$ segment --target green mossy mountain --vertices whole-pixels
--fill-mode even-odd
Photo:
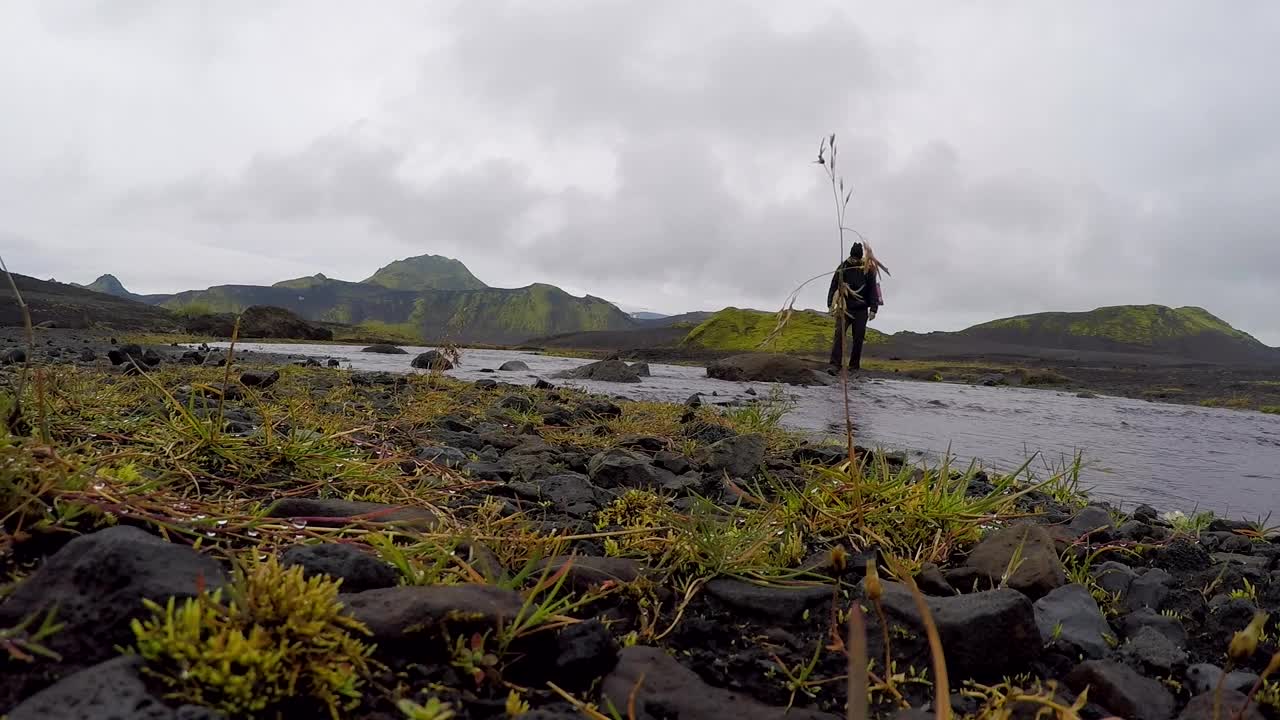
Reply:
[[[826,354],[830,352],[835,325],[832,315],[809,310],[794,311],[779,336],[765,342],[778,325],[778,313],[734,308],[727,308],[714,314],[689,332],[681,343],[681,347],[723,351],[765,351],[781,353]],[[884,342],[887,336],[868,327],[866,343],[872,345]]]
[[[436,255],[423,255],[395,261],[381,268],[363,282],[397,290],[423,291],[430,290],[473,290],[484,289],[489,287],[473,275],[463,263],[457,260]]]
[[[1177,355],[1185,358],[1224,362],[1262,360],[1275,360],[1280,353],[1200,307],[1173,308],[1160,305],[1125,305],[1104,307],[1085,312],[1049,312],[1005,318],[974,326],[955,334],[971,338],[1014,345],[1094,351],[1139,352]]]
[[[517,289],[486,288],[467,290],[398,290],[371,283],[355,283],[313,276],[280,282],[273,286],[226,285],[169,296],[162,304],[174,310],[195,306],[209,312],[237,312],[252,305],[281,306],[310,321],[388,328],[430,342],[447,340],[472,343],[514,344],[536,337],[579,331],[631,329],[636,324],[613,304],[592,296],[577,298],[552,285],[536,284]]]

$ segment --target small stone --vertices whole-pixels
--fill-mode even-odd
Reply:
[[[325,543],[321,544],[293,546],[282,554],[282,564],[286,566],[301,566],[307,579],[321,574],[342,581],[342,591],[351,593],[396,586],[400,579],[400,573],[386,562],[347,543]]]
[[[557,637],[558,651],[555,658],[557,684],[572,690],[580,690],[589,687],[594,681],[610,672],[617,663],[618,646],[609,630],[598,620],[593,619],[585,622],[572,624],[561,630]]]
[[[637,362],[632,364],[629,366],[639,377],[651,377],[651,371],[647,362]]]
[[[1205,570],[1212,566],[1212,561],[1208,553],[1199,543],[1183,538],[1179,538],[1156,551],[1153,564],[1157,567],[1179,574]]]
[[[460,468],[469,462],[467,455],[458,449],[446,446],[427,446],[418,449],[414,454],[417,459],[437,465],[452,468]]]
[[[1186,676],[1193,692],[1197,694],[1213,692],[1220,686],[1230,691],[1249,692],[1258,679],[1257,675],[1252,673],[1236,671],[1227,674],[1224,679],[1222,668],[1209,663],[1200,663],[1191,666],[1187,669]]]
[[[1240,720],[1263,720],[1264,716],[1258,708],[1258,704],[1250,702],[1245,693],[1234,689],[1225,689],[1220,693],[1211,690],[1195,695],[1178,717],[1178,720],[1215,720],[1215,707],[1217,720],[1222,720],[1240,718]],[[1241,710],[1248,702],[1248,709],[1241,715]]]
[[[1121,622],[1125,636],[1131,638],[1135,637],[1145,628],[1151,628],[1161,633],[1176,647],[1184,647],[1187,639],[1186,630],[1178,619],[1159,613],[1149,608],[1142,608],[1124,617]]]
[[[978,570],[993,585],[998,584],[1013,562],[1016,554],[1021,562],[1008,580],[1008,586],[1036,599],[1066,584],[1066,575],[1058,556],[1053,540],[1045,529],[1036,525],[1017,525],[999,530],[987,536],[971,552],[965,564]]]
[[[921,590],[927,594],[935,596],[951,596],[957,594],[955,589],[951,586],[938,566],[933,563],[924,563],[915,579]]]
[[[86,347],[80,350],[79,357],[80,361],[88,363],[97,361],[97,353],[91,348]]]
[[[1092,573],[1095,580],[1104,591],[1122,597],[1127,593],[1131,585],[1137,576],[1133,569],[1121,563],[1113,561],[1107,561],[1097,566]]]
[[[1153,627],[1147,626],[1138,630],[1121,649],[1121,655],[1139,667],[1163,674],[1168,674],[1176,667],[1184,665],[1187,661],[1187,654],[1175,645],[1160,631]]]
[[[286,498],[277,501],[266,512],[266,517],[283,518],[301,518],[307,521],[325,524],[343,524],[339,523],[324,523],[325,520],[354,522],[397,524],[424,530],[434,529],[439,523],[435,513],[424,508],[389,505],[368,502],[326,499]]]
[[[151,693],[142,677],[142,658],[135,655],[122,655],[63,678],[55,684],[27,698],[5,715],[10,720],[175,720],[179,715],[163,701]],[[204,717],[211,718],[224,716],[214,713]]]
[[[833,598],[833,587],[826,585],[809,585],[789,587],[769,587],[731,578],[716,578],[706,582],[705,589],[709,595],[736,609],[776,620],[791,621],[799,619],[805,611]]]
[[[567,565],[566,578],[568,584],[576,590],[583,591],[606,583],[627,584],[633,582],[643,576],[647,571],[646,567],[638,561],[627,558],[585,556],[556,556],[537,562],[534,567],[540,573],[545,570],[550,574],[557,573]]]
[[[663,486],[675,481],[676,476],[670,471],[653,465],[647,458],[628,450],[615,448],[600,453],[592,457],[588,464],[588,474],[592,482],[603,488],[645,488],[650,489]]]
[[[1133,580],[1124,599],[1126,608],[1132,611],[1145,607],[1158,611],[1169,594],[1173,578],[1169,573],[1159,568],[1152,568]]]
[[[281,377],[279,371],[273,370],[269,372],[263,371],[245,371],[240,376],[240,383],[248,387],[266,388],[276,383]]]
[[[1083,585],[1071,584],[1055,589],[1034,603],[1035,615],[1041,638],[1045,643],[1058,642],[1090,658],[1102,658],[1111,649],[1105,637],[1112,632],[1095,599]]]
[[[21,348],[12,348],[0,355],[0,365],[13,365],[25,363],[27,358],[26,352]]]
[[[1110,538],[1112,526],[1112,518],[1108,509],[1098,506],[1087,506],[1081,510],[1067,527],[1073,537],[1104,541]]]
[[[1272,562],[1271,558],[1264,556],[1247,555],[1228,552],[1216,552],[1209,555],[1215,564],[1232,564],[1239,565],[1256,570],[1264,572],[1268,570]]]
[[[1143,676],[1127,666],[1114,662],[1099,660],[1091,660],[1077,666],[1066,678],[1067,685],[1079,693],[1088,687],[1089,699],[1117,715],[1131,720],[1168,720],[1172,715],[1175,704],[1174,696],[1159,682]]]
[[[593,399],[582,403],[574,412],[575,417],[582,419],[608,419],[622,416],[623,412],[622,408],[615,403],[605,400]]]
[[[708,685],[694,672],[660,649],[646,646],[631,646],[620,651],[615,668],[605,678],[601,686],[602,701],[616,708],[636,707],[636,718],[678,718],[682,720],[722,720],[728,716],[738,720],[839,720],[838,716],[806,709],[768,706],[740,693]]]
[[[516,394],[511,394],[505,396],[499,400],[498,407],[513,410],[517,412],[527,412],[534,409],[535,403],[529,398],[525,396]]]
[[[707,472],[713,474],[726,474],[732,478],[751,479],[757,474],[765,458],[766,444],[762,435],[748,434],[726,438],[698,451],[693,459]]]
[[[430,652],[429,643],[421,643],[423,637],[438,639],[438,632],[447,626],[450,632],[462,632],[464,628],[478,629],[494,629],[518,616],[525,601],[518,593],[491,585],[461,584],[429,586],[401,586],[340,595],[339,599],[356,619],[365,624],[372,633],[370,640],[384,651],[388,645],[404,650],[416,649],[418,653]]]
[[[1146,523],[1150,523],[1156,521],[1159,517],[1159,512],[1154,508],[1149,505],[1143,504],[1133,510],[1132,517],[1136,520]]]
[[[948,597],[926,597],[927,604],[936,624],[950,672],[956,676],[989,679],[1020,671],[1039,656],[1042,643],[1032,603],[1024,594],[1008,588]],[[887,614],[921,631],[923,627],[912,593],[900,584],[886,581],[883,585],[882,603]]]

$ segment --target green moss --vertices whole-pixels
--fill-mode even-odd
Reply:
[[[1260,407],[1261,412],[1268,414],[1280,415],[1280,405],[1268,405]]]
[[[1246,409],[1252,407],[1252,402],[1250,398],[1241,396],[1235,397],[1217,397],[1204,399],[1199,402],[1200,406],[1209,407],[1239,409]]]
[[[778,326],[779,314],[733,308],[727,308],[716,313],[692,330],[682,341],[681,346],[730,351],[767,351],[787,353],[825,353],[830,352],[836,321],[830,315],[811,311],[799,311],[792,313],[780,334],[765,343]],[[868,329],[866,343],[871,345],[883,342],[887,336],[873,329]]]
[[[222,588],[176,604],[172,597],[165,607],[146,600],[153,618],[132,623],[138,653],[146,662],[146,672],[167,687],[171,699],[218,709],[233,717],[256,717],[296,697],[315,700],[335,719],[358,704],[371,649],[354,636],[369,631],[343,611],[337,597],[339,584],[321,576],[304,580],[302,567],[283,569],[273,556],[245,572],[239,572],[224,601]]]

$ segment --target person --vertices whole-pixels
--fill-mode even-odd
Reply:
[[[872,254],[860,243],[853,243],[849,257],[834,271],[828,294],[828,306],[836,317],[836,325],[830,361],[833,370],[839,370],[843,353],[843,345],[847,331],[852,330],[852,341],[849,348],[849,369],[859,370],[868,321],[874,319],[883,301],[878,279],[879,266]],[[843,312],[839,312],[836,301],[838,291],[843,297]]]

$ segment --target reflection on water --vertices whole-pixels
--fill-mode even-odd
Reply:
[[[1083,399],[1061,392],[1001,387],[989,388],[937,383],[866,380],[854,384],[850,407],[860,443],[913,451],[934,458],[949,451],[960,460],[978,459],[987,466],[1011,471],[1038,452],[1033,467],[1043,468],[1046,461],[1058,465],[1082,451],[1087,464],[1083,482],[1099,497],[1133,505],[1143,501],[1161,509],[1209,509],[1222,514],[1253,519],[1280,509],[1280,417],[1251,412],[1159,404],[1119,398]],[[636,385],[560,380],[554,382],[623,397],[682,402],[697,391],[712,403],[752,399],[746,392],[753,387],[761,398],[769,394],[769,385],[718,381],[707,378],[702,368],[649,364],[653,376]],[[461,365],[448,374],[465,380],[492,377],[522,385],[588,362],[512,351],[464,350]],[[239,343],[238,349],[338,359],[356,369],[413,372],[409,361],[424,348],[405,347],[409,355],[382,355],[359,352],[360,347]],[[841,432],[843,404],[839,388],[784,388],[797,405],[785,421],[795,428],[822,433]],[[483,372],[515,358],[528,364],[530,371],[491,374]]]

